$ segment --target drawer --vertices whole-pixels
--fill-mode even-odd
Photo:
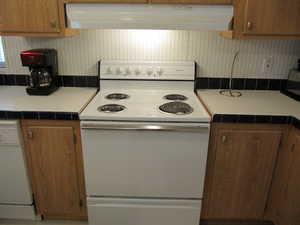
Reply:
[[[97,225],[101,224],[110,225],[182,225],[198,225],[200,220],[201,200],[169,200],[139,199],[97,198],[88,198],[89,225]]]

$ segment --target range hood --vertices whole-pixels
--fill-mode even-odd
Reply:
[[[112,4],[90,3],[81,4],[75,3],[67,4],[66,9],[68,24],[69,28],[84,29],[155,29],[178,30],[219,30],[217,31],[227,30],[233,17],[233,6],[223,5],[163,5],[141,4]]]

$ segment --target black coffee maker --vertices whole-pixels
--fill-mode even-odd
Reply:
[[[30,73],[28,88],[26,90],[29,95],[48,95],[52,93],[58,89],[57,83],[58,67],[57,51],[54,49],[32,49],[34,50],[25,51],[21,52],[21,57],[22,65],[29,67]]]

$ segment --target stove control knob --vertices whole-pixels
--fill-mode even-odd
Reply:
[[[108,67],[106,71],[107,74],[112,74],[112,70],[111,67]]]
[[[125,74],[128,75],[132,74],[131,73],[131,71],[129,67],[128,66],[125,70]]]
[[[162,76],[164,71],[163,70],[162,68],[158,68],[157,71],[158,76]]]
[[[153,73],[154,72],[152,68],[148,68],[146,72],[148,76],[152,75]]]
[[[118,75],[122,74],[122,68],[121,67],[117,67],[116,70],[116,74]]]
[[[141,74],[141,70],[138,68],[136,68],[134,72],[135,72],[135,75],[137,75]]]

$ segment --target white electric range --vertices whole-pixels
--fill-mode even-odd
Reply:
[[[199,223],[206,165],[209,134],[209,125],[210,117],[194,92],[195,78],[195,62],[108,61],[101,61],[100,68],[100,91],[80,115],[81,123],[89,221],[91,225],[101,224],[114,225],[199,225]]]

